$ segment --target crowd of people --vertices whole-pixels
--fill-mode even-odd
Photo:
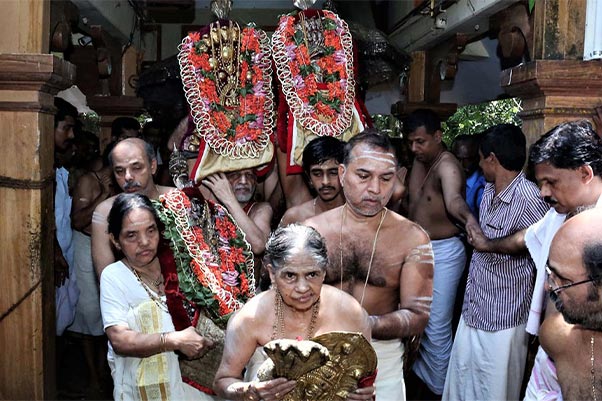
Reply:
[[[303,350],[309,341],[332,332],[361,333],[376,354],[377,370],[351,374],[343,367],[338,374],[353,376],[351,387],[345,387],[340,399],[357,400],[507,400],[596,399],[602,392],[601,315],[602,245],[596,234],[602,215],[596,208],[602,195],[602,142],[589,121],[566,122],[552,129],[529,148],[521,128],[506,123],[494,126],[477,136],[459,136],[447,150],[438,116],[431,110],[416,110],[404,120],[404,133],[413,161],[409,170],[402,166],[398,151],[387,136],[368,128],[344,142],[330,136],[317,137],[304,147],[301,174],[293,181],[275,166],[264,176],[253,168],[215,172],[187,189],[165,179],[166,153],[162,149],[168,138],[151,141],[135,119],[117,118],[107,150],[101,154],[97,137],[78,128],[76,110],[58,100],[55,126],[57,251],[55,257],[57,293],[57,334],[78,333],[82,340],[90,388],[100,397],[107,365],[111,371],[113,399],[280,400],[302,387],[307,400],[340,386],[319,368],[340,352],[356,355],[362,347],[352,348],[350,336],[338,338],[312,376],[260,378],[272,342]],[[207,369],[209,381],[200,380],[190,371]],[[530,346],[530,335],[539,335],[540,347]],[[218,358],[215,367],[206,358],[215,354]],[[537,351],[533,366],[526,361]],[[458,298],[461,312],[453,311]]]

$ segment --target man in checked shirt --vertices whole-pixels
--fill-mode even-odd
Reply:
[[[443,395],[444,400],[467,400],[472,399],[495,400],[518,400],[526,361],[528,334],[525,330],[532,294],[535,277],[534,263],[527,253],[512,255],[475,251],[471,260],[461,319],[454,342]],[[479,149],[480,164],[487,182],[480,207],[480,227],[488,238],[495,238],[505,236],[528,227],[541,219],[550,206],[541,199],[537,186],[526,179],[522,169],[526,159],[526,139],[520,128],[509,124],[503,124],[495,127],[484,136]]]

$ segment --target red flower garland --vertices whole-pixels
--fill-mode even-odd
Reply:
[[[355,93],[353,71],[352,41],[347,24],[334,13],[324,10],[321,19],[324,41],[323,55],[312,64],[304,33],[298,21],[298,16],[286,15],[281,17],[279,25],[272,38],[272,51],[283,92],[295,118],[305,128],[317,135],[338,136],[350,126],[352,119]],[[323,84],[318,83],[317,72],[321,75]]]
[[[264,31],[254,28],[246,27],[241,30],[236,23],[230,26],[226,36],[231,37],[240,30],[240,34],[237,40],[232,40],[233,48],[228,50],[234,52],[237,48],[239,54],[230,54],[237,71],[232,72],[236,77],[239,86],[235,88],[238,105],[234,107],[222,104],[218,91],[219,76],[217,65],[220,61],[213,58],[211,34],[201,36],[199,32],[191,33],[184,38],[180,46],[179,60],[186,97],[191,107],[192,116],[199,133],[216,153],[233,158],[254,158],[259,157],[270,141],[270,136],[274,127],[274,115],[273,96],[271,86],[271,64],[268,39]],[[221,30],[219,23],[210,25],[210,29],[217,29],[218,38]],[[218,51],[222,52],[225,48],[220,46]]]

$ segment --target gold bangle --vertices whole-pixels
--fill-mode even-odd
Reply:
[[[166,333],[164,332],[163,331],[160,335],[160,353],[165,353],[166,351]]]

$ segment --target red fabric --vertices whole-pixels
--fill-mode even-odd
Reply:
[[[188,378],[183,376],[182,379],[183,381],[191,386],[204,393],[211,395],[216,395],[216,394],[213,390],[213,389],[206,387]]]
[[[374,386],[375,381],[377,376],[377,370],[376,368],[372,375],[362,377],[358,383],[358,388],[363,388],[367,387]],[[373,400],[377,397],[373,396]]]

